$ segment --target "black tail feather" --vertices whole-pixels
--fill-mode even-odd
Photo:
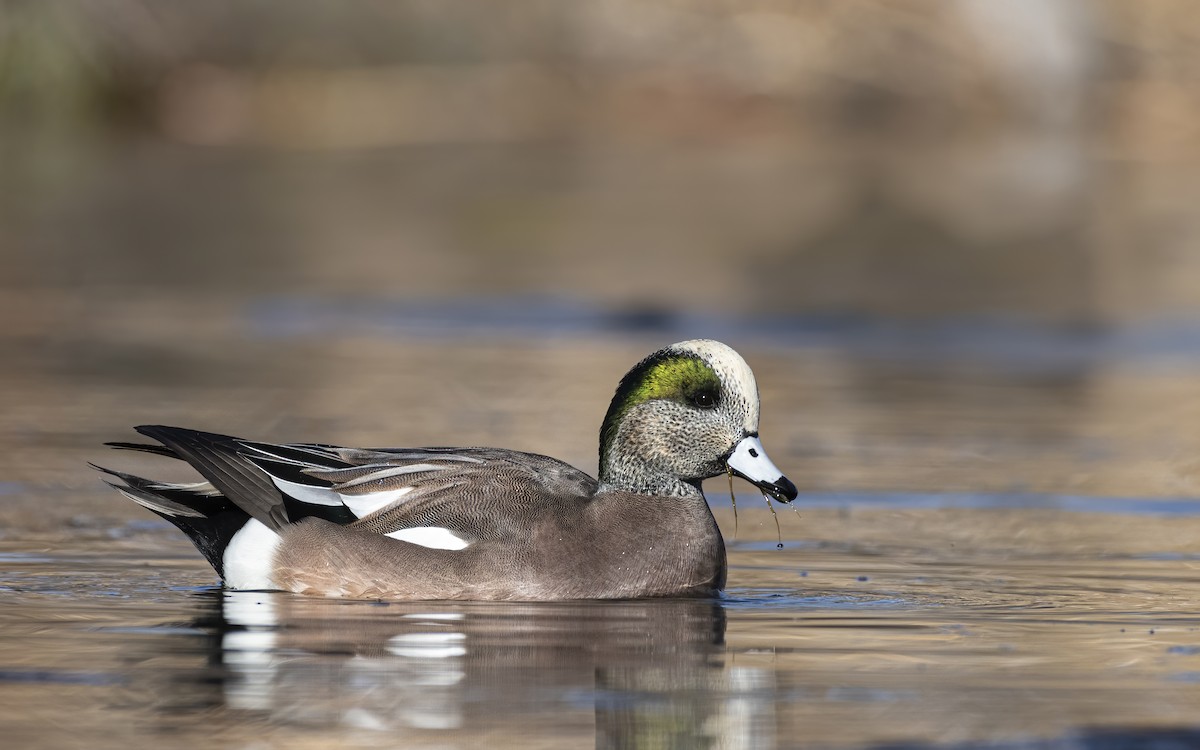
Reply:
[[[230,503],[226,508],[202,518],[170,516],[158,513],[182,531],[222,578],[225,577],[223,558],[226,549],[234,537],[246,524],[250,519],[245,512]]]
[[[230,436],[173,427],[151,425],[134,428],[139,432],[163,443],[159,445],[125,442],[106,443],[111,447],[149,453],[186,461],[208,481],[193,484],[157,481],[92,464],[94,468],[120,482],[105,481],[128,498],[170,522],[184,532],[219,574],[223,575],[223,554],[235,535],[253,518],[276,531],[296,520],[313,515],[335,523],[348,524],[356,518],[346,506],[324,506],[301,502],[281,492],[256,463],[260,461],[287,465],[304,483],[319,484],[318,480],[298,474],[299,469],[288,465],[293,456],[321,457],[330,467],[342,464],[325,446],[270,446],[272,455],[285,454],[283,460],[264,458],[254,449],[247,451],[242,441]]]
[[[91,464],[95,468],[109,475],[119,478],[124,484],[106,481],[104,482],[130,499],[168,521],[184,532],[219,575],[224,576],[223,563],[224,552],[236,533],[241,530],[250,519],[250,515],[221,495],[204,495],[177,489],[156,489],[157,483],[143,478]]]
[[[156,497],[170,501],[181,507],[183,515],[203,515],[206,508],[211,505],[215,498],[225,499],[208,483],[182,484],[159,482],[105,467],[89,462],[90,467],[121,480],[129,487],[138,489]]]
[[[237,439],[230,436],[159,425],[143,425],[135,428],[138,432],[161,442],[177,456],[190,464],[230,501],[252,517],[274,530],[279,530],[290,522],[282,494],[265,474],[239,453],[240,445]]]
[[[239,445],[269,458],[280,461],[308,465],[324,466],[330,468],[350,468],[356,464],[346,462],[336,454],[337,447],[318,444],[297,444],[287,445],[271,444],[245,440],[238,440]]]
[[[171,449],[163,445],[126,442],[105,442],[105,446],[123,450],[126,450],[151,453],[177,459],[181,457]]]
[[[246,457],[249,461],[266,473],[283,480],[309,486],[327,488],[331,486],[331,482],[316,478],[306,472],[306,466],[289,462],[256,455]]]
[[[106,484],[140,505],[162,516],[173,519],[180,517],[205,518],[205,513],[138,486],[128,484],[124,485],[104,480]],[[97,467],[104,471],[101,467]]]

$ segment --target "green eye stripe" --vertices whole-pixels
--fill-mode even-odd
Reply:
[[[706,391],[716,394],[720,388],[720,380],[714,370],[704,361],[694,357],[679,356],[651,364],[641,375],[640,379],[629,388],[624,399],[629,407],[653,399],[690,399],[694,394]]]
[[[692,405],[698,394],[709,392],[715,399],[719,397],[721,386],[720,378],[709,364],[695,355],[659,352],[645,359],[632,369],[620,382],[603,424],[601,432],[601,466],[604,466],[605,455],[616,436],[617,427],[628,411],[636,405],[655,399],[673,399]]]

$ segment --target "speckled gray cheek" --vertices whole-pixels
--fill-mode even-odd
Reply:
[[[659,400],[641,404],[628,412],[619,429],[613,452],[604,479],[608,483],[645,492],[670,495],[693,494],[695,481],[722,473],[724,458],[740,434],[740,428],[732,429],[726,410],[700,411],[672,401]]]

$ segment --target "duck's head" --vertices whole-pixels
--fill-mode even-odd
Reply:
[[[731,471],[780,501],[791,502],[797,495],[796,488],[769,459],[758,437],[760,403],[755,377],[746,363],[732,348],[714,340],[693,340],[673,344],[646,357],[622,378],[601,428],[600,453],[600,481],[607,485],[630,490],[656,493],[669,492],[687,485],[698,487],[702,480]]]

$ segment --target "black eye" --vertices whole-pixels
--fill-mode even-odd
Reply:
[[[696,407],[704,409],[709,409],[715,407],[717,403],[717,397],[716,393],[710,390],[699,390],[691,395],[690,401]]]

